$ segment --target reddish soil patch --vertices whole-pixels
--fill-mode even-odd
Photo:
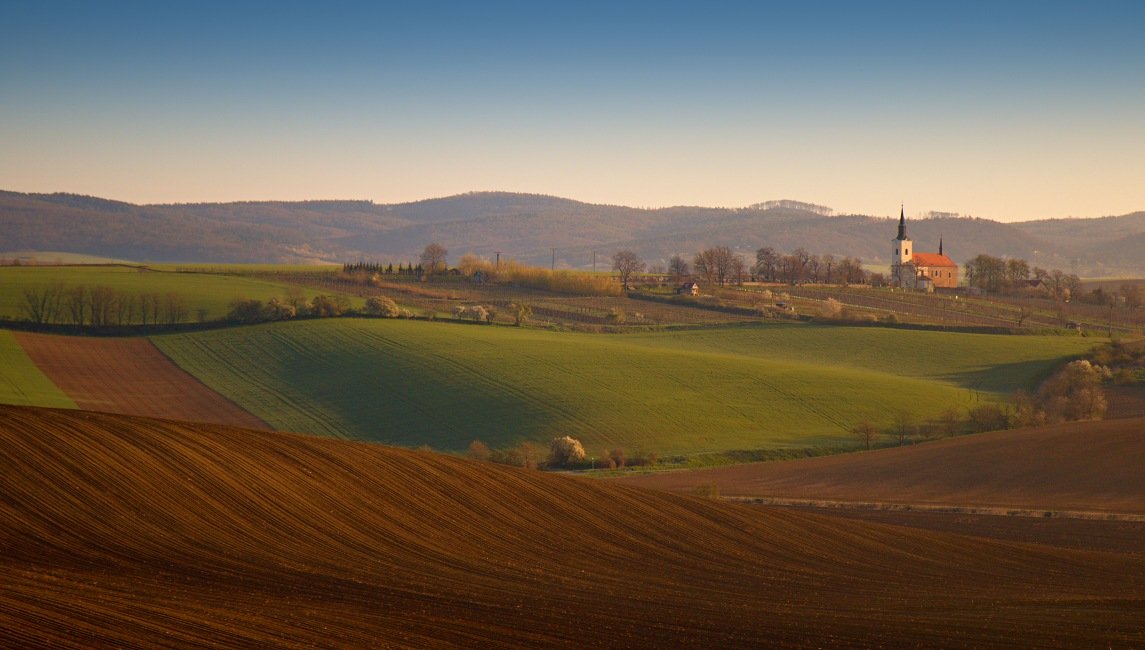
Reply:
[[[993,539],[1040,544],[1066,548],[1127,553],[1145,554],[1145,522],[1094,520],[1063,518],[1039,518],[938,512],[875,510],[848,508],[828,509],[816,508],[812,511],[827,515]]]
[[[618,479],[629,484],[679,491],[693,491],[704,486],[715,486],[721,495],[852,502],[932,505],[1062,511],[1145,514],[1145,476],[1141,464],[1145,456],[1145,418],[1076,423],[967,436],[907,447],[793,461],[749,464],[701,470],[669,472]]]
[[[82,409],[123,414],[215,423],[249,428],[270,429],[267,424],[208,387],[176,365],[146,338],[88,338],[22,333],[15,333],[16,340],[40,370]]]
[[[1145,556],[1072,550],[975,538],[831,517],[788,509],[743,506],[370,444],[113,415],[0,406],[0,646],[9,647],[367,647],[824,647],[1063,648],[1145,647]]]
[[[1105,415],[1106,419],[1145,418],[1145,384],[1132,384],[1121,386],[1114,386],[1106,388],[1106,394],[1108,406]]]

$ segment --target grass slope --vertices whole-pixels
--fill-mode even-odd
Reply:
[[[658,348],[684,347],[695,350],[875,371],[907,377],[941,381],[985,393],[1006,394],[1017,389],[1034,387],[1052,368],[1071,357],[1080,355],[1095,345],[1093,341],[1074,337],[989,335],[867,327],[842,327],[826,325],[788,323],[767,326],[703,330],[632,336],[631,342]]]
[[[75,403],[49,379],[44,375],[24,351],[10,331],[0,329],[0,403],[7,404],[28,405],[67,408],[76,408]]]
[[[495,447],[567,434],[581,439],[592,454],[616,445],[668,454],[763,448],[850,444],[849,427],[865,417],[887,424],[901,410],[923,419],[952,406],[968,406],[973,396],[966,386],[986,386],[1006,392],[1022,385],[1061,356],[1076,349],[1054,339],[966,337],[904,331],[885,333],[870,329],[785,326],[630,336],[607,336],[421,322],[344,320],[282,324],[153,338],[154,342],[182,367],[278,429],[459,450],[478,438]],[[869,370],[866,363],[896,355],[906,361]],[[946,344],[938,358],[950,367],[923,361]],[[983,380],[991,365],[999,370],[990,383]]]
[[[274,297],[285,298],[287,285],[274,283],[243,276],[206,273],[182,273],[144,270],[134,267],[114,266],[38,267],[10,267],[0,267],[0,319],[18,319],[24,317],[21,307],[24,289],[40,290],[56,285],[62,285],[66,288],[83,287],[108,287],[127,295],[154,293],[163,296],[173,292],[182,296],[187,307],[187,319],[192,321],[198,318],[198,309],[205,309],[206,317],[211,319],[223,317],[229,309],[228,304],[235,299],[257,299],[263,302]],[[303,292],[308,298],[322,292],[306,288]],[[61,316],[60,323],[67,319]]]
[[[0,645],[15,647],[277,646],[503,647],[1130,647],[1144,644],[1145,556],[1041,548],[824,518],[806,513],[745,507],[367,444],[81,412],[0,407]]]

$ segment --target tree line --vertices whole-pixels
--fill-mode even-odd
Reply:
[[[725,246],[716,246],[699,251],[690,261],[680,254],[675,255],[669,260],[666,273],[671,281],[677,283],[692,279],[698,279],[714,285],[741,284],[748,280],[763,282],[786,283],[792,285],[808,283],[841,284],[860,284],[870,282],[870,274],[864,270],[860,259],[849,257],[838,258],[831,254],[815,255],[800,247],[788,254],[780,253],[770,246],[757,249],[755,263],[750,266],[744,256]],[[647,265],[633,251],[625,249],[617,252],[613,257],[613,267],[626,291],[633,276],[645,271]]]
[[[96,328],[107,327],[174,325],[191,321],[191,310],[184,295],[176,292],[147,292],[131,293],[104,286],[68,286],[57,284],[49,286],[25,288],[21,294],[20,313],[24,320],[36,325],[65,325]],[[351,315],[393,318],[412,317],[412,313],[399,307],[392,299],[384,296],[370,296],[361,309],[354,309],[346,296],[319,294],[308,299],[298,287],[290,287],[284,297],[274,297],[266,301],[248,298],[236,298],[228,304],[226,313],[218,321],[247,324],[306,317],[324,318]],[[201,323],[209,321],[207,308],[196,308],[197,321]]]
[[[189,320],[190,312],[185,296],[176,292],[151,292],[129,293],[105,286],[69,286],[55,284],[43,287],[30,287],[23,290],[19,306],[22,316],[28,321],[37,325],[58,324],[98,327],[136,325],[171,325]],[[205,320],[205,310],[199,309],[198,314],[200,320]]]
[[[1026,260],[1018,258],[1005,259],[985,254],[980,254],[964,264],[966,282],[968,286],[990,293],[1011,294],[1042,290],[1048,292],[1054,299],[1067,300],[1081,293],[1081,279],[1075,274],[1067,274],[1058,269],[1048,270],[1038,267],[1031,267]]]

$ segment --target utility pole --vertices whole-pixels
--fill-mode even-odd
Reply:
[[[593,250],[593,271],[595,275],[597,268],[597,252]]]
[[[501,252],[499,251],[495,251],[496,259],[496,269],[499,270],[500,268],[500,258]]]
[[[551,270],[555,270],[555,256],[556,248],[552,248],[551,251],[552,251],[552,255]]]

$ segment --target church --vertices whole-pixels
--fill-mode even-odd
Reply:
[[[891,269],[892,286],[927,291],[938,289],[953,289],[958,287],[959,277],[959,266],[943,253],[943,244],[940,237],[938,253],[913,252],[912,240],[906,235],[905,210],[900,207],[900,218],[897,237],[892,241],[893,249]]]

